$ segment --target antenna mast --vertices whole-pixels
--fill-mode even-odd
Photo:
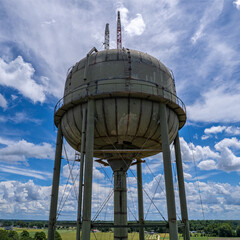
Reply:
[[[109,34],[109,25],[107,22],[105,29],[105,41],[104,42],[105,50],[109,50],[109,37],[110,39]]]
[[[120,11],[118,11],[117,27],[117,49],[122,49],[122,44],[121,29],[121,24],[120,15]]]

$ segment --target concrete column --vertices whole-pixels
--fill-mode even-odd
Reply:
[[[78,208],[77,225],[76,237],[76,240],[80,240],[81,221],[82,213],[82,201],[83,177],[84,164],[85,150],[85,144],[86,120],[86,109],[84,108],[83,110],[82,125],[81,145],[81,150],[80,167],[79,185]]]
[[[60,176],[61,163],[62,153],[62,149],[63,137],[61,127],[61,123],[59,123],[58,128],[57,138],[55,156],[54,169],[53,176],[52,191],[51,198],[50,211],[48,229],[48,240],[54,240],[55,231],[56,223],[57,206],[58,202],[59,182]]]
[[[181,210],[182,221],[184,224],[184,240],[190,240],[189,223],[188,217],[187,204],[185,191],[184,178],[182,163],[181,152],[179,139],[179,135],[178,133],[174,141],[175,151],[176,161],[177,173],[179,190],[179,194]]]
[[[114,224],[117,225],[127,225],[127,196],[126,175],[126,171],[122,171],[120,170],[118,171],[114,171]],[[114,240],[127,240],[128,238],[128,229],[126,228],[114,228]]]
[[[94,131],[95,107],[95,103],[93,99],[89,99],[88,101],[87,110],[87,122],[86,143],[86,151],[85,158],[84,189],[83,210],[82,234],[82,240],[90,240],[91,224],[91,214],[92,192],[92,183],[93,161],[94,139]]]
[[[140,161],[137,165],[137,177],[138,195],[138,210],[139,220],[139,224],[143,225],[144,223],[144,213],[143,200],[143,196],[142,179],[142,166]],[[145,228],[141,227],[139,229],[139,240],[144,240],[144,229]]]
[[[160,126],[161,130],[162,148],[163,155],[164,171],[165,180],[166,196],[167,202],[168,220],[169,226],[170,240],[178,240],[178,230],[176,216],[175,198],[173,180],[172,172],[171,157],[169,142],[168,133],[167,117],[166,112],[166,105],[162,103],[160,105]]]

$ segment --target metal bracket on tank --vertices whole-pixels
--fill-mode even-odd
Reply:
[[[103,161],[105,159],[100,159],[102,158],[95,160],[95,162],[97,162],[105,166],[109,166],[109,164],[107,162]]]
[[[87,73],[87,69],[89,64],[89,58],[93,52],[98,52],[98,51],[94,46],[88,53],[86,57],[86,62],[84,72],[84,81],[88,80],[87,79],[86,77]]]
[[[126,91],[130,91],[129,90],[131,75],[132,68],[131,63],[131,54],[130,49],[126,48],[125,50],[123,47],[123,50],[126,54],[127,59],[123,61],[124,67],[124,71],[126,79],[125,81]]]
[[[137,157],[135,162],[132,163],[131,166],[138,164],[145,163],[145,160],[140,159],[142,158]]]
[[[137,157],[135,161],[131,163],[131,166],[138,164],[145,163],[145,160],[140,159],[142,158]],[[109,166],[109,165],[105,160],[104,162],[105,158],[100,158],[94,161],[97,162],[105,166]]]

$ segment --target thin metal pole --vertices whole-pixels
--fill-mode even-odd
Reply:
[[[137,162],[137,177],[138,195],[138,208],[139,220],[139,224],[143,225],[144,223],[144,215],[143,198],[142,180],[142,166],[140,161],[138,164]],[[144,229],[145,228],[141,227],[139,229],[139,240],[144,240]]]
[[[87,122],[86,143],[86,152],[85,159],[84,188],[83,210],[82,232],[82,240],[90,240],[91,222],[91,214],[92,192],[92,181],[93,163],[93,159],[94,137],[94,119],[95,103],[93,99],[89,99],[88,101],[87,114]]]
[[[160,126],[161,130],[162,146],[163,155],[164,169],[165,182],[166,194],[167,204],[168,218],[169,226],[170,240],[178,240],[178,231],[176,217],[175,197],[174,192],[173,178],[172,173],[171,158],[170,147],[169,146],[168,129],[166,111],[166,105],[162,103],[160,105]]]
[[[182,163],[181,151],[180,146],[179,135],[177,132],[177,135],[174,141],[175,151],[176,161],[177,173],[179,190],[179,194],[181,210],[182,221],[184,224],[184,240],[190,240],[189,224],[187,206],[186,195],[185,191],[184,178]]]
[[[114,171],[114,224],[117,225],[127,225],[127,196],[126,175],[126,171],[116,170],[118,171]],[[128,238],[128,229],[125,227],[121,228],[114,228],[114,240],[127,240]]]
[[[81,145],[81,151],[80,168],[79,184],[79,188],[78,205],[78,210],[77,225],[76,240],[80,240],[81,221],[82,213],[82,198],[83,180],[83,172],[84,166],[85,148],[85,144],[86,120],[86,109],[84,108],[83,107],[82,125]]]
[[[61,128],[61,123],[59,123],[58,128],[57,138],[55,155],[55,159],[53,176],[52,191],[51,198],[50,211],[48,229],[48,240],[54,240],[55,235],[56,219],[57,210],[58,198],[59,187],[60,173],[61,166],[62,150],[63,136]]]

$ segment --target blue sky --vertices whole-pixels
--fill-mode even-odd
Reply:
[[[188,122],[180,132],[189,214],[190,219],[239,219],[240,203],[240,84],[239,78],[240,60],[240,27],[240,0],[204,0],[200,1],[168,0],[97,1],[29,0],[1,0],[0,5],[0,183],[0,218],[35,219],[48,219],[56,134],[53,122],[54,105],[62,97],[67,70],[78,61],[94,46],[99,50],[103,49],[105,23],[110,23],[110,48],[116,48],[116,11],[121,10],[123,30],[123,46],[149,53],[164,63],[175,75],[177,93],[187,107]],[[160,154],[147,159],[143,167],[144,188],[154,200],[162,214],[166,217],[166,209],[162,158]],[[103,169],[95,162],[94,173],[93,215],[111,190],[112,171],[107,168]],[[66,184],[70,171],[64,154],[64,158],[61,172],[60,201],[65,188],[69,196],[68,201],[62,200],[65,204],[59,219],[76,219],[76,208],[77,204],[72,179]],[[135,168],[128,172],[129,206],[133,212],[129,219],[136,217],[136,189]],[[151,206],[146,219],[161,219],[145,194],[145,211]],[[112,219],[112,199],[100,215],[100,219]],[[74,160],[74,151],[65,143],[67,154],[70,160]],[[179,201],[177,193],[177,184],[174,175],[178,216],[180,216]],[[77,162],[73,167],[73,179],[77,176],[79,165]],[[203,215],[199,192],[203,203]],[[174,155],[173,157],[173,168],[175,173]]]

